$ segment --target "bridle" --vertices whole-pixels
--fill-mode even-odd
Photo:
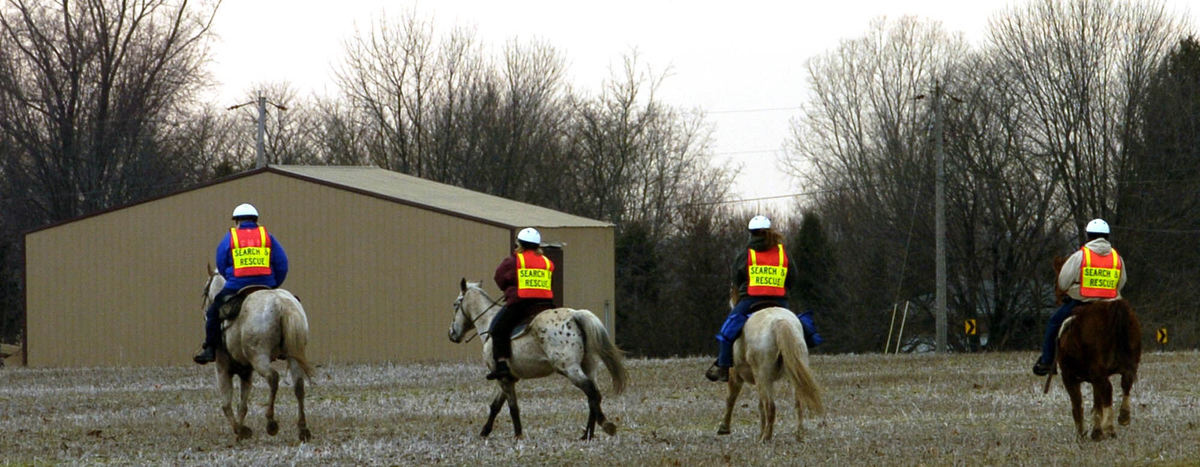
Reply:
[[[476,324],[479,319],[486,314],[487,310],[498,305],[503,299],[503,295],[494,300],[476,316],[472,317],[463,307],[462,303],[466,292],[465,291],[454,301],[454,310],[456,314],[460,312],[467,316],[470,320],[469,323],[472,329],[475,333],[462,343],[468,343],[476,337],[482,335],[488,334],[488,331],[480,331]],[[481,289],[480,293],[486,298],[491,299]]]

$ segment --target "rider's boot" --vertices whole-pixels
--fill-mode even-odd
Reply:
[[[515,379],[511,373],[507,360],[500,360],[496,362],[495,369],[485,376],[487,380],[495,380],[499,379],[504,380],[513,380]]]
[[[729,378],[729,367],[724,367],[720,366],[716,363],[715,363],[707,369],[704,376],[709,380],[715,382],[728,382]]]
[[[194,362],[201,365],[209,363],[215,361],[215,352],[212,346],[204,346],[200,353],[196,354],[193,358]]]

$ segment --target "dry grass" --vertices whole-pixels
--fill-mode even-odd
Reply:
[[[252,439],[236,443],[219,410],[211,368],[185,367],[138,369],[0,369],[0,464],[332,464],[478,464],[495,460],[502,464],[704,465],[723,464],[885,465],[1060,465],[1197,464],[1200,460],[1200,374],[1196,372],[1200,354],[1194,351],[1144,355],[1140,381],[1134,388],[1134,423],[1118,429],[1115,441],[1076,442],[1067,399],[1057,378],[1050,395],[1040,394],[1043,380],[1027,373],[1033,353],[895,356],[863,355],[814,356],[812,366],[825,389],[826,415],[806,419],[804,441],[795,441],[795,412],[782,397],[775,441],[764,445],[753,441],[758,431],[754,389],[742,393],[730,436],[716,436],[726,388],[702,379],[709,359],[630,360],[631,387],[624,395],[605,398],[605,410],[621,426],[615,438],[599,433],[592,442],[577,441],[587,416],[584,395],[559,377],[518,384],[526,439],[514,441],[507,411],[501,413],[491,439],[477,438],[493,391],[480,364],[327,366],[319,369],[318,386],[309,388],[308,416],[315,440],[304,445],[296,441],[295,404],[289,387],[282,388],[278,413],[283,430],[275,437],[266,436],[262,416],[265,390],[258,379],[248,423],[256,432]],[[609,390],[606,374],[600,390]],[[785,382],[779,392],[790,394]]]

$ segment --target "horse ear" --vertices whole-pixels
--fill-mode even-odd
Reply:
[[[466,285],[465,277],[460,279],[460,286],[461,292],[465,292],[467,290]]]
[[[211,276],[212,274],[213,268],[210,263],[206,263],[206,267],[205,274]]]

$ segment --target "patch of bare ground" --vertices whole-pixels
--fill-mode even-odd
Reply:
[[[1040,392],[1044,379],[1028,374],[1033,353],[925,355],[818,355],[811,365],[824,390],[826,414],[805,417],[803,440],[795,440],[796,420],[787,383],[780,383],[775,441],[759,444],[756,393],[750,386],[741,395],[730,435],[717,436],[726,388],[702,378],[710,358],[628,360],[631,385],[624,395],[611,396],[606,372],[600,372],[605,412],[620,426],[615,437],[599,433],[593,442],[579,441],[587,417],[584,395],[560,376],[518,383],[525,439],[514,440],[507,410],[502,412],[490,439],[477,437],[495,389],[481,364],[335,365],[318,368],[317,385],[308,387],[308,422],[315,438],[309,443],[298,443],[295,423],[296,405],[289,386],[281,387],[277,412],[282,429],[276,437],[266,435],[263,414],[267,391],[257,377],[248,424],[255,432],[253,438],[238,443],[221,415],[211,367],[52,369],[0,369],[0,464],[340,465],[517,464],[672,465],[1088,465],[1195,464],[1200,461],[1200,352],[1145,353],[1133,399],[1133,423],[1118,427],[1116,440],[1077,442],[1065,393],[1057,379],[1048,395]],[[1090,389],[1084,392],[1090,410]]]

